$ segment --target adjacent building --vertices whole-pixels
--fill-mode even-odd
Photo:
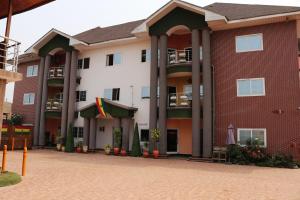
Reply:
[[[20,60],[19,72],[24,75],[24,80],[16,83],[14,96],[13,113],[24,114],[25,123],[34,125],[34,144],[40,146],[55,144],[55,139],[58,134],[65,137],[71,124],[74,126],[73,133],[76,141],[81,141],[91,149],[103,149],[106,144],[113,144],[113,129],[122,127],[122,147],[129,151],[131,146],[134,124],[138,123],[141,143],[148,142],[154,146],[148,131],[158,127],[161,132],[159,146],[160,154],[184,154],[196,157],[210,157],[214,146],[225,146],[228,128],[231,124],[235,130],[235,139],[243,146],[250,140],[258,138],[271,154],[279,151],[288,153],[291,144],[300,144],[300,93],[299,68],[300,8],[294,7],[215,3],[204,7],[200,7],[178,0],[173,0],[146,19],[108,27],[97,27],[74,36],[52,29],[29,48]]]

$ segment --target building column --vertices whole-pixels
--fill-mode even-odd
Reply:
[[[76,97],[76,80],[77,76],[78,58],[78,51],[73,49],[71,57],[70,73],[69,92],[68,106],[67,129],[68,129],[71,124],[73,124],[75,116]]]
[[[48,83],[47,85],[48,79],[48,75],[49,69],[51,62],[51,56],[49,55],[47,55],[45,61],[44,71],[43,76],[42,93],[41,98],[40,116],[39,139],[39,144],[40,146],[44,146],[45,144],[45,130],[46,132],[45,126],[46,118],[45,120],[45,115],[46,107],[48,96]]]
[[[41,108],[42,94],[43,86],[43,82],[45,63],[45,57],[41,57],[40,63],[38,69],[38,88],[37,93],[35,96],[35,105],[36,103],[35,110],[35,117],[34,132],[33,144],[34,146],[38,146],[39,142],[39,134],[40,122]]]
[[[150,112],[149,121],[149,131],[150,131],[157,128],[157,100],[158,72],[158,36],[151,36],[151,63],[150,82],[150,105],[149,114]],[[151,137],[149,139],[150,143],[149,145],[150,151],[152,151],[154,147],[154,142]]]
[[[112,135],[113,133],[112,142],[112,146],[115,147],[115,138],[114,129],[117,128],[121,128],[121,119],[119,118],[114,118],[113,121],[113,126]]]
[[[193,54],[192,63],[192,156],[195,157],[200,157],[201,155],[201,146],[200,125],[200,111],[201,113],[200,104],[200,47],[199,38],[200,34],[198,29],[194,29],[193,31],[192,29],[192,56]]]
[[[1,144],[1,139],[2,131],[1,133],[2,128],[3,118],[3,107],[5,99],[5,94],[7,81],[5,79],[1,79],[0,82],[0,97],[1,95],[0,102],[0,146]]]
[[[71,53],[72,52],[68,51],[66,53],[66,61],[64,69],[64,78],[63,97],[62,113],[61,126],[61,136],[64,138],[66,138],[67,134],[68,124],[67,126],[68,120],[68,101],[69,97],[70,77],[71,57]]]
[[[122,148],[126,150],[128,153],[129,149],[129,138],[130,120],[132,119],[128,118],[122,118],[121,122],[122,126]]]
[[[203,57],[203,80],[204,90],[203,111],[203,143],[204,147],[203,148],[203,157],[207,158],[211,157],[212,151],[212,77],[211,62],[211,58],[210,51],[211,53],[210,44],[210,30],[207,28],[202,30],[202,35]]]
[[[167,70],[166,72],[167,64],[167,51],[168,37],[167,35],[163,35],[161,36],[160,37],[160,65],[159,70],[160,68],[159,77],[160,96],[159,99],[159,120],[160,138],[159,142],[160,146],[160,154],[164,156],[167,152],[167,135],[166,131],[167,107]]]
[[[83,133],[83,146],[89,146],[89,140],[90,124],[90,119],[86,118],[84,118],[84,122]]]
[[[90,121],[90,127],[89,142],[89,150],[95,150],[96,148],[96,132],[97,128],[96,127],[96,120],[98,119],[94,118],[91,118]]]

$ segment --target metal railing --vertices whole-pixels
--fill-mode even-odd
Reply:
[[[168,62],[171,66],[173,64],[188,63],[192,62],[192,50],[172,50],[168,52]]]
[[[46,107],[47,112],[48,111],[61,111],[62,109],[62,104],[63,100],[61,99],[48,99]]]
[[[169,99],[168,103],[168,106],[171,107],[191,107],[192,105],[192,93],[190,92],[188,93],[173,93],[169,94],[168,101]]]
[[[51,67],[49,70],[48,77],[49,79],[64,78],[64,67]]]
[[[19,61],[19,57],[20,45],[21,43],[3,36],[0,36],[0,69],[3,69],[8,71],[17,72],[18,63]]]

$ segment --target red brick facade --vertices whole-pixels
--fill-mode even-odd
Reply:
[[[231,123],[237,128],[266,128],[267,132],[267,147],[270,152],[282,151],[286,151],[292,140],[296,138],[300,138],[300,111],[296,109],[300,106],[300,100],[298,52],[296,29],[296,22],[286,22],[253,27],[223,31],[214,32],[212,35],[212,61],[215,71],[216,109],[215,144],[220,145],[224,145],[226,140],[227,132],[227,127]],[[266,96],[256,97],[237,97],[237,79],[242,79],[245,78],[265,78]],[[251,34],[257,33],[263,33],[264,50],[255,52],[239,53],[235,53],[235,36]],[[280,109],[285,112],[281,115],[273,112]]]
[[[34,124],[35,112],[35,105],[23,105],[23,97],[25,93],[33,93],[37,94],[38,84],[38,76],[32,77],[27,77],[27,67],[33,65],[39,65],[39,61],[35,61],[31,62],[25,63],[20,64],[18,68],[18,72],[23,74],[23,80],[15,83],[14,96],[13,98],[12,113],[17,114],[22,114],[24,117],[24,123],[27,124]]]

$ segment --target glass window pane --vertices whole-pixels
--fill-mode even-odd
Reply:
[[[263,50],[262,35],[258,34],[259,35],[254,35],[240,36],[236,37],[236,51],[239,52],[243,52],[252,51]]]
[[[114,53],[114,64],[117,65],[117,64],[121,64],[121,54],[120,53],[116,53],[115,55]]]
[[[111,100],[112,100],[112,89],[105,89],[104,92],[104,98]]]
[[[142,87],[142,96],[143,100],[145,98],[150,98],[150,87]]]
[[[256,80],[251,80],[251,93],[254,95],[264,95],[264,80],[262,79],[258,79]]]
[[[257,140],[259,145],[264,146],[265,146],[265,137],[264,130],[253,130],[252,133],[252,140]]]
[[[238,96],[243,96],[250,95],[251,93],[251,87],[250,80],[238,80]]]
[[[247,145],[251,140],[251,130],[239,130],[239,141],[240,145]]]
[[[141,130],[141,142],[148,142],[149,140],[149,130],[143,129],[145,130]]]
[[[150,49],[147,49],[146,52],[146,62],[150,62],[151,58],[151,53]]]
[[[89,69],[90,65],[90,58],[85,58],[84,61],[84,67],[83,65],[84,69]]]
[[[34,66],[33,72],[33,76],[37,76],[38,74],[38,66],[36,66],[38,65]]]

